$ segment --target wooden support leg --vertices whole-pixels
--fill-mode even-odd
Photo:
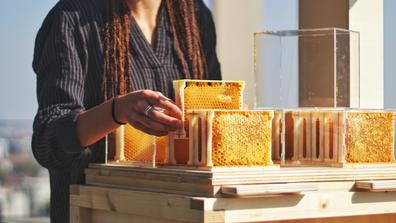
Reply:
[[[175,146],[174,141],[176,137],[175,133],[171,133],[168,138],[168,147],[166,153],[166,159],[165,163],[168,164],[176,164],[175,156],[174,151]]]
[[[336,161],[338,160],[338,150],[340,149],[338,141],[338,136],[339,128],[340,128],[338,116],[340,114],[337,112],[333,114],[333,159],[331,160]]]
[[[184,106],[184,90],[186,87],[186,83],[180,82],[175,82],[174,81],[173,86],[175,93],[175,99],[176,105],[178,105],[181,109],[183,113],[183,117],[182,118],[183,122],[187,121],[186,112]],[[186,133],[184,127],[176,131],[178,132],[175,133],[180,137],[186,137]],[[184,125],[184,123],[183,123],[183,127]]]
[[[344,111],[345,112],[340,112],[338,116],[339,123],[340,129],[339,127],[338,138],[338,148],[339,146],[338,155],[338,159],[340,163],[346,163],[346,161],[344,155],[344,150],[347,148],[344,148],[344,135],[346,134],[346,130],[345,126],[346,122],[346,112]]]
[[[194,144],[193,151],[193,161],[194,159],[193,165],[198,165],[200,164],[199,157],[199,139],[200,141],[199,134],[199,115],[196,115],[194,120],[195,124],[194,123],[192,135]]]
[[[201,148],[197,148],[200,150],[201,150],[201,159],[199,163],[202,166],[206,165],[207,160],[206,155],[207,157],[207,144],[206,125],[207,121],[206,118],[206,111],[204,114],[204,112],[200,114],[201,126]]]
[[[320,138],[317,132],[317,121],[319,120],[319,116],[317,113],[313,113],[311,121],[311,154],[312,160],[316,160],[317,158],[317,143],[318,139],[320,143]]]
[[[294,126],[293,133],[293,155],[292,160],[294,161],[298,161],[299,159],[299,151],[301,150],[300,146],[301,136],[301,121],[300,114],[298,113],[293,113],[293,122]]]
[[[198,131],[196,131],[197,126],[198,124],[198,120],[197,116],[193,114],[189,114],[189,159],[187,163],[189,165],[193,165],[197,164],[198,154],[198,152],[196,148],[197,135]]]
[[[280,160],[280,138],[279,140],[280,134],[280,119],[281,115],[276,112],[274,114],[272,134],[273,134],[273,142],[272,147],[273,159],[276,160]]]
[[[318,159],[319,161],[324,160],[324,156],[325,150],[324,146],[325,134],[325,126],[324,117],[324,113],[322,113],[319,117],[319,131],[320,139],[319,150]]]
[[[299,131],[298,148],[298,159],[301,160],[302,160],[304,156],[303,157],[304,151],[304,135],[305,137],[304,128],[304,118],[303,113],[300,113],[299,118],[299,125],[298,127]]]
[[[305,117],[306,119],[306,152],[305,159],[311,159],[312,155],[312,127],[311,129],[312,123],[312,118],[310,113],[307,113]]]
[[[116,129],[115,134],[115,161],[119,162],[120,161],[125,161],[125,140],[124,136],[125,136],[124,130],[124,126],[120,126],[120,127]]]
[[[206,139],[207,137],[206,143],[207,141],[206,148],[206,166],[209,167],[213,167],[212,154],[212,121],[214,117],[214,113],[213,111],[209,111],[207,115],[207,124]]]
[[[324,123],[324,127],[323,125],[324,133],[324,153],[323,155],[325,162],[329,162],[330,160],[330,123],[332,122],[332,118],[331,115],[333,114],[330,114],[327,112],[324,113],[324,119],[323,117]]]
[[[315,112],[312,116],[311,134],[312,140],[311,146],[312,156],[312,160],[315,161],[319,161],[323,159],[324,151],[324,142],[323,144],[324,136],[324,120],[323,113],[321,112]]]
[[[70,206],[70,223],[85,223],[92,222],[91,211],[90,209],[76,206]]]

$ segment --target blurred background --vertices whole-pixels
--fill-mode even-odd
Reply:
[[[57,1],[53,0],[0,0],[0,101],[0,222],[48,222],[49,192],[49,183],[47,170],[38,165],[32,156],[31,147],[32,122],[37,108],[35,93],[35,76],[31,67],[35,36],[46,14]]]
[[[396,1],[392,0],[250,0],[207,0],[206,3],[213,12],[217,30],[218,54],[221,64],[224,79],[241,79],[246,81],[247,90],[245,99],[251,108],[254,103],[254,87],[253,32],[269,30],[296,29],[300,27],[299,20],[307,10],[302,10],[302,6],[311,7],[312,21],[327,19],[325,15],[329,14],[331,22],[325,23],[327,27],[337,26],[337,22],[332,22],[331,18],[344,19],[345,28],[361,32],[361,105],[370,108],[396,108],[396,89],[394,85],[396,78],[396,65],[394,61],[396,57],[396,26],[394,22],[396,18]],[[31,147],[32,122],[37,108],[35,92],[36,79],[31,67],[35,36],[44,18],[50,9],[56,4],[57,0],[0,0],[0,188],[0,222],[48,222],[49,190],[48,172],[38,165],[32,156]],[[340,8],[326,8],[326,3],[337,1],[342,5],[346,5],[346,14],[338,15]],[[316,28],[315,24],[311,24],[312,28]]]

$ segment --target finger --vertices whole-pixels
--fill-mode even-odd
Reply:
[[[149,107],[149,103],[146,100],[142,99],[140,99],[136,101],[133,105],[132,109],[134,112],[143,114],[145,109],[146,109],[148,105]]]
[[[174,104],[172,100],[164,96],[160,93],[148,90],[144,90],[140,92],[140,94],[144,99],[148,101],[148,103],[152,105],[157,106],[166,110],[170,113],[168,114],[180,120],[182,119],[182,112],[180,108],[176,105]]]
[[[169,101],[159,100],[157,100],[156,103],[154,103],[152,104],[163,109],[171,116],[177,119],[181,120],[182,118],[182,112],[180,108],[176,105],[173,103]]]
[[[153,120],[161,123],[167,125],[170,129],[171,131],[175,131],[182,126],[182,122],[180,118],[176,118],[171,115],[166,114],[163,109],[159,107],[153,106],[147,113],[147,117]],[[149,104],[147,101],[143,100],[138,100],[135,104],[132,112],[138,113],[138,114],[146,116],[144,112]]]
[[[157,91],[156,92],[159,96],[159,100],[168,101],[172,103],[173,103],[175,102],[171,99],[163,95],[161,92]]]
[[[139,113],[132,112],[130,115],[131,116],[130,119],[140,123],[148,128],[153,130],[167,132],[171,131],[171,128],[168,126],[161,123],[155,121],[149,118],[144,115],[142,115]]]
[[[171,131],[175,131],[180,128],[182,127],[182,121],[166,114],[161,111],[159,111],[154,108],[148,111],[148,118],[161,123],[168,126],[168,128],[169,126]]]
[[[168,133],[169,132],[159,131],[148,128],[140,123],[135,121],[131,122],[133,123],[130,123],[132,126],[141,131],[151,135],[158,136],[166,136]]]

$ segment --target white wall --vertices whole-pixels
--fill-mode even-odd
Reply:
[[[360,108],[383,108],[384,104],[384,34],[384,28],[383,11],[384,9],[383,0],[355,0],[350,1],[349,20],[349,29],[360,32]]]
[[[396,0],[384,0],[384,93],[385,91],[384,98],[384,108],[396,108],[396,47],[396,27],[395,23],[396,19]]]
[[[251,109],[254,104],[254,73],[253,32],[269,30],[298,29],[298,0],[250,0],[246,1],[236,0],[208,0],[212,7],[218,35],[218,54],[222,67],[223,80],[246,80],[245,100]],[[396,0],[350,0],[349,29],[360,32],[360,107],[366,108],[396,107],[396,87],[392,84],[396,82],[396,46],[395,42],[396,36],[396,24],[394,26],[396,6]]]
[[[246,1],[238,0],[216,0],[212,2],[212,8],[217,30],[217,50],[222,69],[223,79],[228,80],[246,80],[245,101],[251,109],[254,104],[255,93],[254,86],[254,63],[253,40],[253,33],[259,31],[283,29],[294,29],[298,28],[298,4],[297,0],[250,0]]]

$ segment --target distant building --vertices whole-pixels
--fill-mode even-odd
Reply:
[[[29,197],[24,193],[20,191],[15,191],[12,189],[4,188],[0,188],[0,207],[2,208],[0,212],[1,212],[4,217],[10,216],[21,217],[30,216]]]
[[[22,183],[22,187],[24,192],[28,194],[30,202],[30,208],[31,216],[41,216],[48,215],[48,211],[50,196],[50,189],[49,178],[47,177],[25,177]]]
[[[9,140],[8,140],[5,138],[0,138],[0,160],[4,159],[8,156],[10,145]]]

